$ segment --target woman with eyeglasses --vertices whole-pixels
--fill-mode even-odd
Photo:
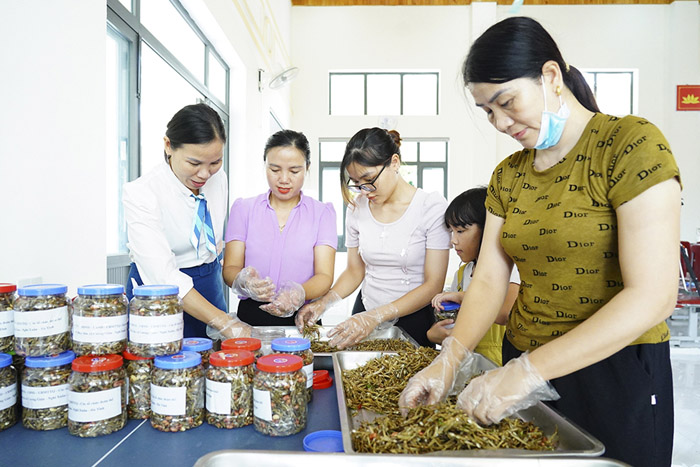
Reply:
[[[347,266],[329,292],[319,299],[304,306],[297,314],[296,322],[299,329],[308,324],[315,323],[329,307],[351,294],[361,285],[351,316],[328,333],[331,345],[344,348],[354,345],[379,327],[388,327],[395,323],[422,345],[435,346],[427,338],[426,333],[433,323],[431,300],[434,295],[442,291],[448,263],[450,237],[443,220],[447,204],[445,198],[437,193],[428,193],[409,184],[399,173],[401,159],[399,147],[401,141],[399,133],[378,128],[368,128],[360,131],[349,140],[340,167],[342,193],[348,206],[346,218],[346,243],[348,254]]]

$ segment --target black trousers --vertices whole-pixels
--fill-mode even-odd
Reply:
[[[427,337],[427,332],[434,322],[434,318],[432,308],[430,304],[425,307],[420,309],[415,312],[400,318],[396,324],[399,327],[407,333],[420,345],[426,347],[435,348],[435,344],[429,341]],[[362,301],[362,292],[360,291],[357,296],[352,312],[353,315],[366,310]]]
[[[606,359],[569,375],[550,380],[562,399],[546,403],[601,441],[605,446],[604,456],[625,462],[636,467],[658,467],[671,465],[674,426],[673,387],[669,342],[655,344],[644,344],[628,346]],[[516,348],[504,336],[503,345],[503,363],[523,353]]]
[[[249,298],[244,300],[240,300],[237,311],[237,317],[242,321],[253,326],[295,326],[294,317],[295,315],[285,318],[276,317],[260,309],[259,306],[267,304],[266,302],[259,302]]]

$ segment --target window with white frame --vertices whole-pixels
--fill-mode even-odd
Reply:
[[[599,107],[602,112],[612,115],[622,116],[636,113],[636,96],[637,88],[636,84],[637,70],[600,70],[588,69],[586,70],[581,70],[583,75],[594,94]]]

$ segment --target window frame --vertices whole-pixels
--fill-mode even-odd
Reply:
[[[629,91],[630,103],[630,108],[628,114],[632,115],[637,113],[638,102],[636,94],[638,86],[638,69],[602,69],[598,68],[584,69],[580,70],[583,75],[588,74],[593,75],[593,84],[592,91],[597,100],[597,93],[598,75],[617,75],[626,74],[630,75],[630,87]]]

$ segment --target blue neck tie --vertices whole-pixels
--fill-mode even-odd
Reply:
[[[197,256],[199,257],[199,243],[202,231],[204,229],[206,248],[216,256],[216,244],[211,217],[209,210],[207,208],[207,203],[203,194],[197,195],[191,194],[190,196],[196,199],[195,208],[195,214],[193,220],[193,226],[190,241],[197,252]]]

